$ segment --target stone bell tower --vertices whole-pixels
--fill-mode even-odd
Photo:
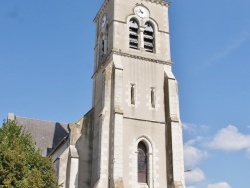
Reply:
[[[179,112],[178,89],[178,84],[172,72],[170,49],[168,11],[169,3],[163,0],[105,0],[94,20],[96,24],[95,63],[93,77],[93,127],[91,160],[91,176],[89,186],[99,188],[184,188],[184,175],[182,129]]]

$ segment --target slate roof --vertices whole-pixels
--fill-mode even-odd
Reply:
[[[32,119],[21,117],[16,116],[15,119],[17,123],[18,124],[23,126],[26,131],[30,133],[36,145],[42,152],[42,156],[48,156],[53,149],[66,137],[67,137],[69,133],[68,128],[68,124],[61,123],[57,122],[53,122],[40,120]]]

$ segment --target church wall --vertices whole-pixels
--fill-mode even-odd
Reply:
[[[99,163],[100,155],[99,157],[100,151],[100,147],[101,121],[100,114],[102,110],[103,100],[102,102],[103,96],[103,88],[104,78],[102,73],[100,74],[96,74],[94,79],[95,81],[95,92],[93,98],[94,96],[94,105],[93,103],[94,109],[94,113],[93,132],[93,147],[92,162],[93,160],[92,167],[92,178],[91,185],[95,184],[100,175],[99,170],[100,168]]]
[[[64,142],[56,151],[54,151],[52,155],[51,155],[53,163],[57,163],[56,171],[58,176],[58,184],[63,186],[61,187],[64,188],[66,187],[66,181],[67,177],[66,176],[67,172],[68,156],[69,151],[68,142]]]
[[[178,84],[173,75],[171,71],[165,67],[165,71],[166,75],[165,79],[166,107],[168,110],[166,111],[170,112],[166,114],[166,118],[168,122],[168,128],[167,133],[168,137],[166,144],[168,148],[170,148],[168,159],[169,163],[171,167],[169,171],[171,175],[171,182],[173,182],[176,186],[179,185],[185,185],[184,176],[184,168],[183,149],[182,130],[182,126],[179,114],[179,109],[178,88]],[[168,178],[170,177],[169,175]]]
[[[86,114],[83,118],[81,133],[81,135],[77,142],[76,143],[76,147],[78,151],[79,157],[79,168],[80,166],[79,173],[79,181],[78,185],[79,187],[90,188],[91,177],[92,157],[92,141],[93,137],[92,133],[93,117],[93,108],[91,111]]]
[[[95,48],[96,52],[96,64],[93,79],[94,83],[93,104],[94,109],[93,138],[93,144],[91,186],[98,188],[113,187],[138,188],[137,169],[137,146],[140,139],[147,143],[150,151],[148,164],[149,169],[147,182],[150,188],[154,187],[164,188],[171,187],[174,179],[178,181],[179,177],[175,172],[177,168],[172,168],[172,164],[176,164],[182,160],[177,156],[183,154],[178,150],[172,148],[180,146],[180,124],[173,118],[174,123],[168,122],[169,118],[173,111],[179,116],[178,105],[177,93],[171,91],[178,89],[171,85],[167,97],[164,88],[164,81],[167,73],[169,78],[174,80],[171,69],[170,44],[169,36],[168,9],[168,5],[165,1],[151,0],[130,0],[126,1],[118,0],[106,0],[94,20],[97,25],[97,39]],[[146,22],[150,22],[154,30],[154,34],[150,35],[153,39],[153,53],[147,52],[148,48],[144,46],[144,41],[148,41],[143,37],[148,37],[144,32]],[[150,13],[149,17],[141,18],[134,14],[134,6],[142,4],[148,8]],[[132,36],[129,36],[129,20],[134,17],[139,23],[139,31]],[[138,45],[138,49],[129,48],[129,38],[132,42],[134,37]],[[107,22],[103,21],[105,17],[107,15]],[[167,101],[168,96],[172,99]],[[183,165],[179,163],[179,168]],[[147,186],[138,186],[141,188]],[[108,51],[106,48],[107,43]]]
[[[163,5],[159,5],[159,4],[146,1],[139,1],[141,0],[133,1],[134,0],[126,1],[119,1],[115,0],[115,7],[116,11],[114,13],[114,17],[116,17],[113,27],[113,48],[118,50],[122,49],[122,53],[123,52],[140,56],[146,56],[149,58],[151,58],[170,62],[170,58],[169,37],[169,30],[168,23],[169,25],[168,16],[168,7]],[[155,53],[150,53],[142,54],[141,50],[137,50],[129,48],[129,19],[133,17],[138,20],[141,27],[139,28],[142,30],[144,29],[144,25],[146,21],[150,21],[154,25],[155,33]],[[135,7],[136,3],[140,4],[142,2],[150,11],[150,17],[145,19],[141,19],[134,14],[133,8]],[[158,13],[161,12],[161,14]]]
[[[107,6],[107,11],[105,12],[108,12],[107,17],[108,33],[108,54],[113,48],[113,31],[114,33],[112,25],[114,21],[113,19],[114,9],[114,5],[111,3],[110,2],[108,8]]]
[[[64,140],[62,144],[61,142],[61,145],[57,147],[55,151],[51,154],[52,160],[53,161],[54,161],[58,158],[60,158],[60,156],[64,153],[67,148],[68,148],[69,144],[68,137],[66,140],[65,138],[65,142]]]
[[[68,156],[69,150],[67,149],[60,157],[60,163],[59,161],[60,166],[59,167],[58,182],[59,185],[62,185],[62,188],[66,187],[66,183],[67,183],[66,181],[68,177],[67,176],[67,172]]]
[[[108,55],[109,53],[113,48],[113,42],[112,44],[113,38],[113,33],[114,31],[112,26],[110,25],[108,28],[108,40],[107,45],[108,43],[108,47],[107,51],[108,49]]]
[[[169,30],[168,11],[168,7],[162,4],[163,5],[159,5],[159,3],[153,1],[141,0],[129,0],[125,1],[117,0],[114,0],[115,2],[114,10],[115,8],[114,16],[116,19],[117,20],[121,20],[125,22],[125,18],[131,14],[134,14],[133,9],[136,5],[137,4],[141,4],[141,3],[145,6],[150,10],[150,17],[153,17],[155,21],[161,23],[160,25],[159,23],[159,30],[166,32],[170,31]]]
[[[140,59],[130,58],[124,57],[122,61],[123,63],[123,87],[124,93],[123,91],[124,115],[126,117],[131,117],[140,119],[144,119],[161,122],[165,122],[164,94],[164,65],[158,63],[146,61]],[[135,91],[134,92],[134,103],[136,104],[131,104],[131,84],[134,84]],[[154,91],[154,98],[155,106],[152,106],[151,102],[151,92],[152,88]]]
[[[135,187],[138,185],[137,172],[137,146],[136,144],[138,139],[142,138],[146,139],[151,143],[152,151],[149,155],[153,156],[152,157],[152,169],[148,169],[152,174],[152,178],[153,182],[152,183],[154,188],[166,188],[167,183],[166,180],[167,173],[166,170],[166,158],[165,135],[165,124],[155,123],[144,121],[139,121],[131,119],[124,119],[124,126],[123,130],[124,130],[123,134],[124,140],[123,151],[124,161],[123,166],[124,164],[124,183],[125,181],[124,187]]]
[[[110,108],[111,82],[112,68],[112,64],[108,64],[107,68],[101,67],[98,72],[94,77],[95,82],[96,80],[94,99],[95,97],[94,104],[95,108],[94,109],[94,120],[93,124],[94,128],[93,135],[93,150],[92,171],[91,184],[92,188],[95,184],[100,186],[100,185],[105,187],[107,183],[108,178],[109,148],[109,136],[110,132],[109,128],[110,124]]]

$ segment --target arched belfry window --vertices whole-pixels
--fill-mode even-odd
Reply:
[[[106,55],[107,55],[108,48],[108,44],[107,37],[108,39],[107,32],[105,29],[104,33],[103,31],[100,37],[99,45],[99,49],[100,59],[101,59]]]
[[[146,146],[142,141],[138,143],[138,182],[141,183],[147,183],[147,179],[148,163],[148,151]]]
[[[129,22],[129,47],[134,49],[138,49],[138,32],[139,26],[136,20],[135,19],[131,19]]]
[[[144,34],[143,32],[144,36],[144,47],[145,51],[153,53],[154,51],[154,30],[152,24],[148,22],[146,22],[145,25]]]

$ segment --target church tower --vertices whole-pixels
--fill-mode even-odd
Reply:
[[[172,72],[172,66],[170,52],[170,43],[168,13],[169,3],[163,0],[105,0],[94,20],[96,26],[95,61],[93,77],[93,111],[91,155],[90,180],[87,186],[98,188],[184,188],[184,175],[182,129],[179,112],[178,89],[178,84]],[[81,172],[81,165],[78,170]]]

